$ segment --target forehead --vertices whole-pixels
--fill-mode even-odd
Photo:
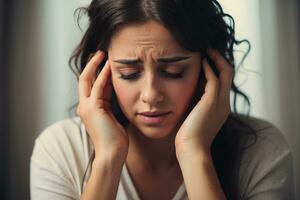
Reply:
[[[129,55],[132,54],[141,53],[145,51],[150,50],[159,54],[186,53],[186,52],[175,39],[168,29],[167,29],[161,24],[157,22],[153,21],[149,21],[142,24],[125,25],[119,28],[112,38],[111,43],[109,50],[114,53],[120,53],[124,54],[125,53]]]

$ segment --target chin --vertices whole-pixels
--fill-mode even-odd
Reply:
[[[141,134],[145,137],[149,139],[161,139],[169,137],[173,135],[172,133],[173,133],[172,129],[165,126],[145,126],[141,127],[136,127],[139,133],[140,134]]]
[[[152,139],[161,139],[175,136],[178,130],[178,128],[179,127],[170,125],[175,123],[165,121],[165,123],[154,125],[145,124],[141,123],[137,120],[133,120],[130,124],[131,124],[130,129],[132,129],[132,130],[140,135],[144,136],[145,138]]]
[[[144,128],[141,133],[146,137],[150,139],[161,139],[169,136],[171,134],[167,132],[162,130],[163,129],[150,127],[148,128]]]

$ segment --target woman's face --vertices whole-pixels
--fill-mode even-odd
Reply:
[[[108,52],[108,56],[112,74],[112,83],[121,109],[132,125],[148,138],[161,138],[169,135],[176,130],[176,127],[181,124],[182,120],[186,117],[185,113],[193,97],[200,71],[200,54],[183,49],[164,26],[157,22],[151,21],[146,23],[134,25],[128,25],[121,27],[113,37]],[[168,112],[169,114],[163,116],[160,122],[156,123],[145,122],[143,116],[138,113],[155,111]]]

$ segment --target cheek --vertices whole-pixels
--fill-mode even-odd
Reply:
[[[192,73],[191,72],[190,76],[186,77],[186,79],[183,84],[178,85],[171,90],[170,89],[170,94],[172,100],[173,98],[173,105],[178,109],[176,109],[179,113],[183,113],[189,106],[195,94],[195,91],[197,87],[198,79],[199,78],[197,74],[200,72],[198,71],[196,71]]]
[[[172,90],[172,99],[176,99],[175,104],[180,107],[186,107],[190,100],[192,99],[194,91],[196,87],[196,82],[192,81],[187,81],[189,82],[185,82],[182,86],[181,84],[177,89]],[[181,98],[178,98],[179,97]]]
[[[117,97],[119,105],[122,111],[126,116],[129,120],[131,117],[127,114],[131,112],[133,107],[134,107],[135,98],[133,97],[137,96],[135,94],[135,88],[131,87],[127,87],[129,86],[123,83],[125,82],[118,80],[114,80],[113,78],[113,87]]]

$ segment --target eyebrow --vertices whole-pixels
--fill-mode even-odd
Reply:
[[[177,62],[188,59],[191,57],[189,56],[176,56],[172,57],[162,57],[157,59],[157,62],[160,63],[172,63]],[[131,64],[137,64],[142,63],[142,60],[138,59],[119,59],[115,60],[112,60],[117,63],[130,65]]]

